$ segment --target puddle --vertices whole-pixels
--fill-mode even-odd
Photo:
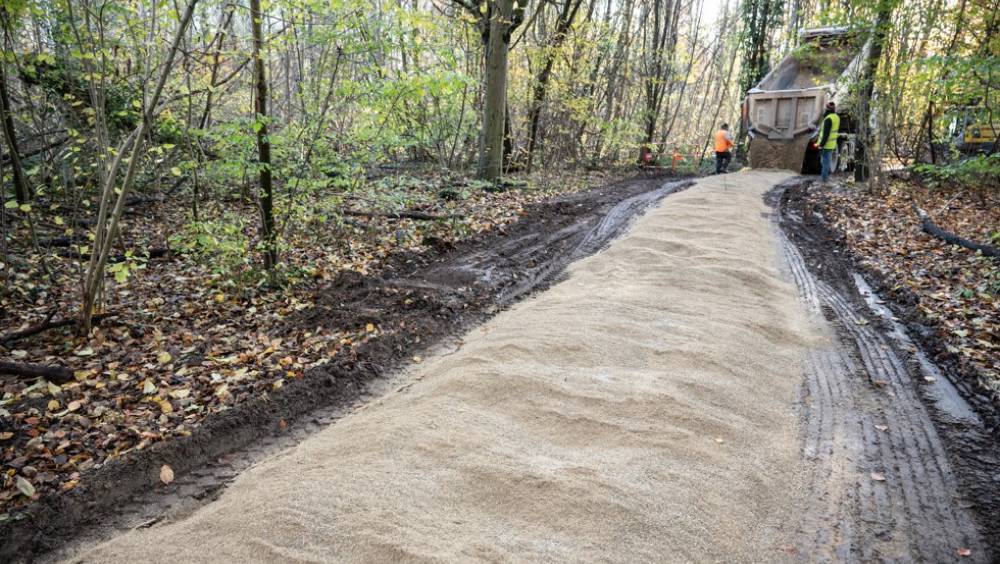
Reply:
[[[982,421],[952,383],[908,336],[903,326],[893,315],[892,311],[882,303],[875,292],[859,273],[852,273],[855,285],[872,312],[884,321],[891,330],[887,334],[906,350],[911,352],[918,363],[923,380],[920,384],[920,390],[934,405],[941,415],[948,417],[957,422],[978,426],[982,426]]]

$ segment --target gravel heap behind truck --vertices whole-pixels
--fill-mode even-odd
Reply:
[[[834,157],[834,171],[851,168],[857,122],[851,107],[851,87],[859,73],[866,49],[860,47],[857,33],[845,28],[826,27],[800,31],[801,44],[790,53],[749,92],[744,103],[743,116],[750,138],[749,151],[750,165],[756,168],[779,168],[813,175],[820,171],[819,149],[816,143],[825,105],[830,100],[836,102],[841,121],[837,152]]]

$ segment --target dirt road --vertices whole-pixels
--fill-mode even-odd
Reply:
[[[913,559],[948,560],[967,549],[973,561],[988,559],[971,513],[959,503],[959,485],[920,401],[907,392],[906,372],[877,341],[878,334],[850,340],[871,327],[856,323],[855,312],[810,275],[802,259],[777,229],[764,195],[789,175],[768,171],[708,178],[667,199],[603,252],[572,264],[562,282],[500,314],[466,336],[456,347],[416,365],[393,390],[292,448],[245,471],[218,499],[181,518],[132,531],[75,555],[74,562],[552,561],[739,561]],[[855,333],[838,323],[838,306]],[[877,398],[888,388],[897,402]]]

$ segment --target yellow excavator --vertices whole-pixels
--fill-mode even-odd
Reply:
[[[963,154],[981,154],[994,152],[1000,149],[997,145],[998,134],[1000,134],[1000,115],[992,119],[988,110],[980,106],[957,106],[948,112],[951,116],[948,129],[949,138],[956,149]]]

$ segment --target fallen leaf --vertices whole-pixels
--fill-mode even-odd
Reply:
[[[71,412],[76,411],[81,407],[82,403],[80,400],[75,400],[70,402],[67,406],[67,410]]]
[[[53,412],[59,410],[60,406],[60,404],[58,400],[53,399],[48,402],[47,406],[47,410],[51,412]]]
[[[171,354],[165,351],[160,353],[157,357],[157,361],[161,364],[166,364],[171,362],[172,358]]]
[[[56,396],[61,395],[62,391],[60,386],[49,381],[47,387],[50,395]]]
[[[95,354],[94,350],[90,347],[86,347],[86,348],[76,351],[76,355],[81,357],[92,356]]]
[[[880,431],[886,431],[890,428],[888,426],[882,425],[875,425],[875,428]]]
[[[162,483],[168,485],[174,481],[174,473],[172,469],[169,465],[164,464],[160,470],[159,476]]]
[[[366,326],[366,332],[371,333],[375,331],[376,329],[375,325],[369,322]]]
[[[17,476],[15,481],[17,489],[26,497],[31,497],[35,495],[36,491],[33,485],[28,480],[21,476]]]
[[[885,476],[881,473],[876,472],[872,472],[870,475],[871,479],[875,481],[885,481]]]
[[[148,395],[154,394],[157,390],[156,385],[149,379],[145,379],[143,386],[143,394]]]

